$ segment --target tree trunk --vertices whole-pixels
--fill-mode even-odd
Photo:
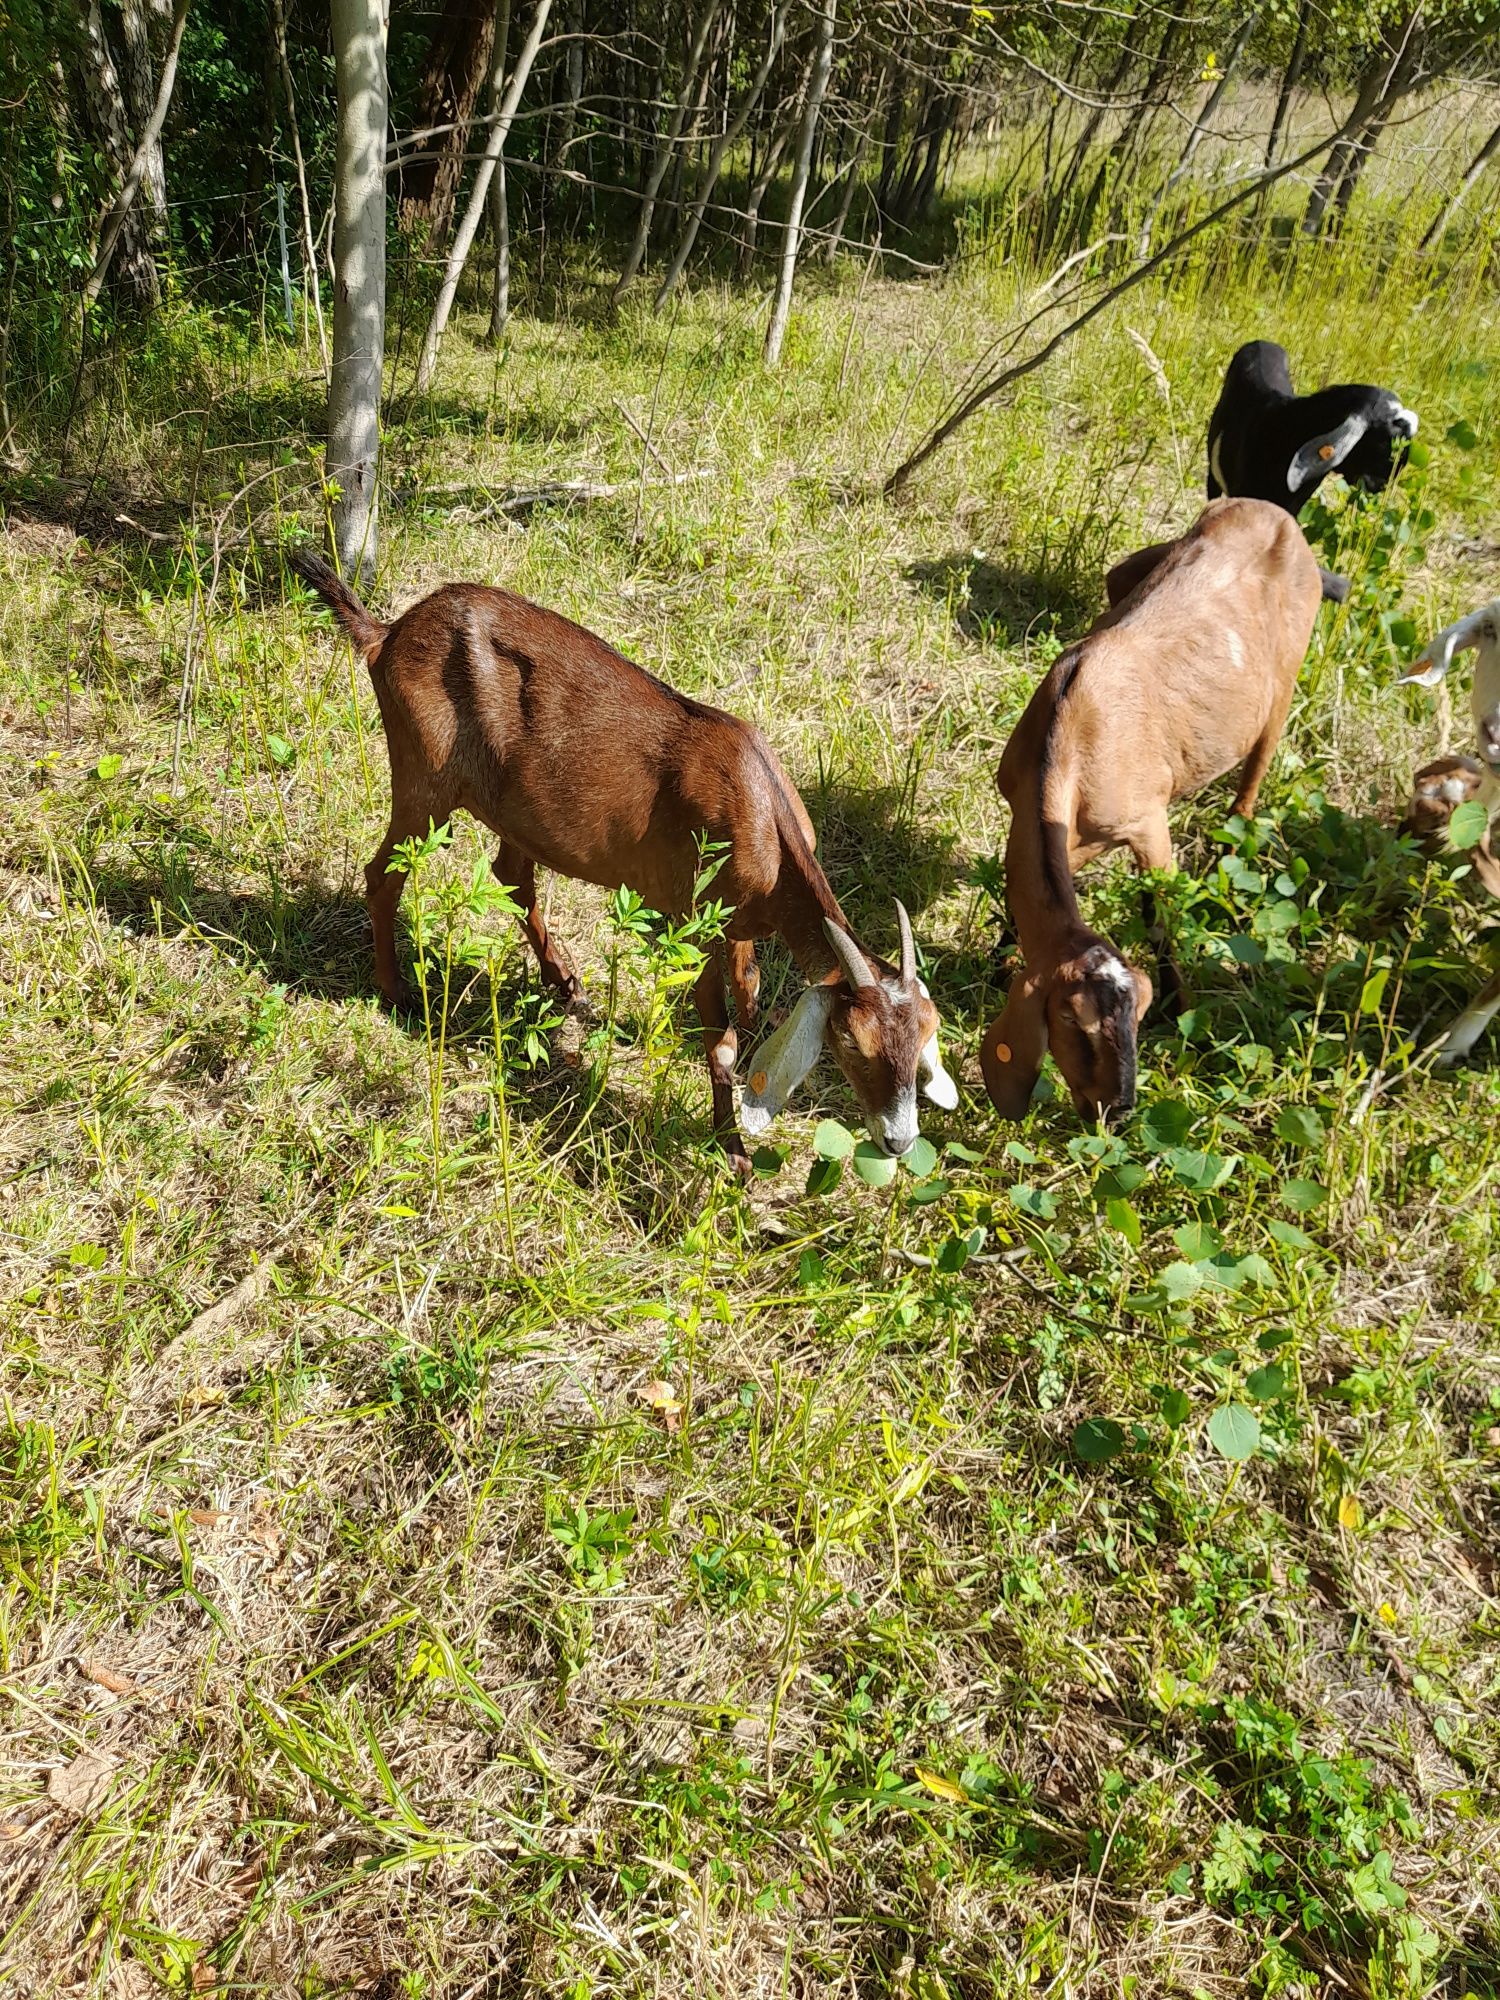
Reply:
[[[1424,235],[1420,248],[1426,250],[1435,242],[1441,241],[1468,194],[1483,173],[1489,161],[1500,149],[1500,124],[1497,124],[1477,153],[1458,188]]]
[[[81,298],[85,311],[96,302],[153,155],[160,166],[160,140],[170,103],[190,0],[175,0],[171,34],[164,58],[156,98],[119,191],[104,222],[95,263]]]
[[[584,21],[584,0],[571,0],[563,25],[565,40],[563,63],[565,93],[559,113],[551,151],[551,163],[558,168],[566,165],[566,156],[575,131],[579,106],[583,94],[585,49],[583,37]]]
[[[891,84],[881,144],[882,153],[881,168],[876,194],[876,205],[883,215],[887,212],[898,153],[905,100],[900,65],[894,59],[890,68]]]
[[[337,106],[335,189],[333,343],[325,475],[340,487],[332,509],[332,539],[340,569],[351,579],[373,571],[377,559],[379,416],[384,352],[386,219],[385,184],[387,105],[386,34],[383,0],[331,0]]]
[[[760,210],[766,194],[775,178],[785,151],[800,123],[801,92],[794,102],[792,117],[774,132],[767,146],[757,174],[748,192],[738,260],[739,276],[748,277],[752,269],[756,250]]]
[[[1385,37],[1361,76],[1353,110],[1346,122],[1345,135],[1333,149],[1312,190],[1302,224],[1303,232],[1311,237],[1320,234],[1329,204],[1348,178],[1350,197],[1358,177],[1357,167],[1351,180],[1348,173],[1360,154],[1370,128],[1378,116],[1377,134],[1395,102],[1410,88],[1417,56],[1421,15],[1419,8],[1407,16],[1393,36]]]
[[[1295,91],[1300,80],[1305,58],[1313,0],[1302,0],[1294,43],[1281,84],[1266,147],[1265,166],[1268,170],[1273,166]]]
[[[870,136],[868,129],[861,129],[849,164],[843,192],[823,255],[825,264],[829,267],[833,266],[840,246],[858,183],[858,177]]]
[[[648,244],[656,200],[696,94],[697,81],[708,36],[719,7],[719,0],[703,0],[684,68],[682,90],[666,131],[656,146],[641,197],[634,233],[612,295],[617,302],[637,275]]]
[[[427,221],[434,242],[442,243],[451,230],[458,193],[464,177],[466,152],[474,111],[490,67],[495,14],[489,0],[447,0],[429,43],[414,116],[418,133],[430,127],[448,127],[421,142],[419,150],[403,159],[400,178],[402,208],[408,217]]]
[[[654,300],[654,310],[659,312],[670,297],[685,266],[700,229],[703,218],[719,177],[725,155],[740,135],[763,90],[781,46],[785,28],[787,8],[783,3],[773,13],[768,46],[735,114],[712,144],[699,189],[666,272],[663,277]]]
[[[174,10],[154,0],[120,0],[120,21],[124,50],[124,82],[131,127],[138,134],[146,131],[158,92],[151,43],[151,13],[156,13],[165,19],[175,19]],[[146,214],[147,227],[154,241],[160,242],[167,224],[167,195],[165,166],[159,130],[145,151],[138,198]]]
[[[532,22],[508,85],[501,94],[502,77],[498,66],[492,64],[491,98],[494,105],[489,135],[466,210],[451,247],[437,300],[425,335],[414,383],[414,394],[425,394],[432,384],[438,353],[467,259],[486,206],[491,180],[536,56],[553,0],[537,0]]]
[[[818,36],[795,161],[780,272],[765,341],[764,365],[774,368],[779,362],[790,312],[803,209],[814,140],[831,70],[837,0],[823,0]]]
[[[105,30],[100,0],[86,0],[80,15],[80,70],[86,116],[100,149],[122,184],[128,176],[133,152],[122,85]],[[127,209],[112,267],[117,295],[127,304],[139,310],[150,310],[160,299],[159,283],[150,241],[148,212],[132,204]]]
[[[497,159],[490,192],[491,223],[495,249],[489,334],[492,343],[499,343],[503,338],[509,315],[510,271],[510,230],[505,160],[503,147]],[[494,40],[494,74],[503,79],[506,73],[511,7],[511,0],[499,0]]]

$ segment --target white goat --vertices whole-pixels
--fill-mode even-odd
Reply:
[[[1434,687],[1443,681],[1456,654],[1469,648],[1477,651],[1471,694],[1471,709],[1476,735],[1475,750],[1482,771],[1477,796],[1492,814],[1500,803],[1500,602],[1500,597],[1437,633],[1400,683]],[[1500,1007],[1500,976],[1499,972],[1477,992],[1436,1043],[1437,1061],[1447,1067],[1469,1054]]]

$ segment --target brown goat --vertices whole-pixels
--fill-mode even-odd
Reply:
[[[1449,753],[1415,771],[1411,804],[1397,831],[1415,838],[1426,853],[1436,855],[1444,849],[1452,816],[1458,805],[1478,800],[1488,805],[1494,782],[1485,767],[1476,757]],[[1468,854],[1474,874],[1491,897],[1500,897],[1500,865],[1486,831]]]
[[[376,621],[318,554],[300,547],[288,553],[289,564],[326,602],[367,662],[379,704],[391,765],[391,828],[365,873],[378,983],[391,1005],[410,999],[396,969],[395,918],[406,875],[391,863],[397,846],[465,809],[500,837],[493,873],[517,892],[543,978],[572,1001],[582,992],[571,964],[550,937],[536,898],[536,867],[611,888],[628,886],[664,915],[688,912],[705,839],[727,850],[713,889],[733,908],[725,946],[715,946],[694,989],[712,1085],[715,1128],[738,1171],[750,1166],[735,1120],[732,1077],[738,1042],[725,995],[726,965],[742,1027],[756,1019],[759,976],[753,942],[779,934],[808,983],[783,1026],[762,1047],[742,1106],[747,1130],[763,1131],[827,1045],[851,1085],[872,1138],[891,1154],[906,1152],[917,1138],[916,1087],[948,1109],[958,1101],[937,1049],[938,1015],[917,973],[910,923],[899,901],[900,965],[894,967],[856,945],[814,853],[815,833],[804,806],[760,732],[739,718],[684,697],[566,618],[498,589],[456,584],[436,591],[389,625]]]
[[[1235,498],[1213,501],[1183,538],[1135,552],[1105,578],[1110,609],[1081,641],[1061,654],[1031,698],[1003,753],[996,780],[1013,813],[1006,855],[1007,896],[1026,962],[980,1045],[986,1088],[1001,1117],[1022,1117],[1049,1046],[1081,1115],[1128,1112],[1135,1102],[1137,1029],[1154,993],[1150,980],[1082,920],[1074,888],[1075,871],[1109,850],[1128,846],[1142,871],[1174,865],[1167,807],[1243,762],[1234,811],[1249,815],[1283,728],[1322,594],[1319,569],[1292,516],[1267,502]]]

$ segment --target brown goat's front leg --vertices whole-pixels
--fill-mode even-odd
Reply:
[[[753,941],[731,941],[728,946],[729,979],[734,998],[738,1028],[746,1031],[756,1023],[759,1010],[760,971]]]
[[[582,986],[567,955],[552,940],[537,900],[534,863],[509,842],[502,842],[492,864],[493,873],[502,885],[514,889],[523,908],[522,926],[537,958],[543,981],[559,990],[570,1006],[582,999]]]
[[[1143,892],[1142,912],[1156,964],[1158,993],[1163,1005],[1176,1015],[1186,1010],[1187,990],[1180,970],[1173,956],[1154,892],[1148,889]],[[1139,871],[1170,871],[1175,865],[1169,825],[1164,812],[1159,819],[1146,826],[1130,844]]]
[[[754,1169],[738,1128],[734,1109],[733,1082],[737,1043],[736,1029],[729,1023],[723,952],[717,948],[710,956],[694,987],[694,1000],[700,1017],[711,1085],[715,1131],[735,1172],[747,1179]]]

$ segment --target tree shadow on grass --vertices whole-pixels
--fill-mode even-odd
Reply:
[[[1061,633],[1081,632],[1102,609],[1102,580],[1098,562],[1066,553],[1055,562],[1031,567],[993,562],[973,550],[963,550],[913,563],[903,571],[908,581],[947,606],[958,631],[968,638],[999,648],[1011,646],[1040,628]]]

